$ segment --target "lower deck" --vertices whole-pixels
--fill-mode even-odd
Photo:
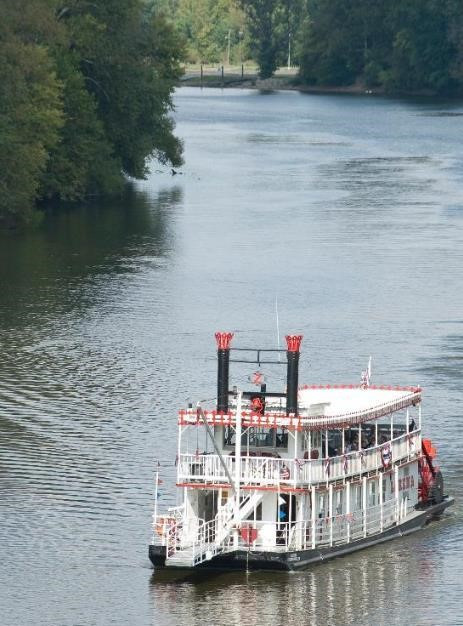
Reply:
[[[341,556],[396,538],[400,537],[418,530],[431,521],[440,517],[446,508],[453,504],[454,499],[445,495],[441,502],[421,509],[417,508],[410,512],[398,523],[394,524],[383,530],[353,539],[348,542],[331,545],[320,546],[314,550],[310,548],[285,550],[269,550],[246,547],[232,548],[198,564],[199,569],[207,568],[221,570],[236,569],[240,570],[255,569],[280,570],[290,571],[300,569],[321,561]],[[172,564],[166,563],[166,547],[159,545],[149,545],[149,557],[155,568],[172,567]],[[173,567],[191,570],[193,566],[179,565]]]

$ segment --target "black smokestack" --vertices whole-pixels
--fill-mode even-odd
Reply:
[[[228,411],[229,374],[229,366],[230,344],[233,337],[233,333],[216,332],[215,335],[218,351],[218,365],[217,388],[217,411],[227,413]]]
[[[286,335],[287,349],[287,389],[286,412],[287,416],[292,413],[297,415],[298,409],[298,380],[299,358],[299,350],[302,339],[302,335]]]

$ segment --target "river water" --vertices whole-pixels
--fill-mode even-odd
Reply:
[[[345,96],[182,88],[176,95],[177,133],[184,138],[186,166],[175,176],[155,164],[149,180],[129,187],[123,197],[50,214],[37,232],[0,237],[0,622],[2,626],[71,626],[212,624],[225,625],[462,624],[463,560],[462,488],[463,275],[463,107],[460,103]],[[372,354],[374,383],[421,385],[425,388],[423,410],[426,433],[436,441],[448,491],[458,499],[449,516],[415,535],[296,573],[230,573],[177,582],[153,574],[147,557],[153,500],[153,474],[158,459],[162,469],[161,506],[175,504],[176,411],[189,399],[211,398],[215,392],[214,330],[235,330],[234,345],[276,345],[276,300],[281,332],[301,332],[304,336],[300,380],[305,383],[356,382]],[[269,384],[278,385],[285,373],[276,368],[266,371]],[[234,382],[243,386],[250,371],[234,368]]]

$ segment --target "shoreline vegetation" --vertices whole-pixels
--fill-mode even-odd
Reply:
[[[148,159],[154,157],[161,163],[177,167],[182,164],[183,143],[174,134],[172,93],[182,73],[183,43],[174,27],[154,5],[143,0],[100,0],[96,3],[83,0],[64,3],[60,0],[15,0],[3,6],[0,24],[0,207],[0,226],[7,228],[35,225],[44,213],[40,209],[54,204],[80,201],[88,197],[112,194],[121,190],[127,178],[141,179],[146,177]]]
[[[196,66],[184,67],[184,73],[177,84],[178,87],[221,88],[254,89],[262,91],[297,91],[302,93],[325,94],[378,95],[396,97],[410,97],[415,96],[420,97],[439,98],[443,96],[428,89],[392,92],[378,86],[373,88],[360,81],[350,85],[313,85],[301,83],[298,73],[300,68],[279,68],[270,78],[264,79],[260,78],[257,67],[247,66],[242,69],[236,66],[227,67],[223,66],[204,68],[203,72]],[[463,99],[463,94],[454,94],[456,99]]]
[[[45,207],[119,192],[127,179],[146,179],[150,159],[177,169],[183,162],[183,143],[175,134],[172,97],[176,86],[228,87],[333,94],[376,94],[396,96],[458,96],[463,94],[463,8],[461,0],[386,0],[377,3],[370,0],[97,0],[10,0],[3,5],[0,31],[0,227],[29,226],[39,222]],[[244,59],[251,59],[254,65],[241,67]],[[205,64],[212,65],[210,73],[200,71]]]

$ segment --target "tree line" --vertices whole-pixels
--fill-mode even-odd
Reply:
[[[300,67],[299,81],[308,85],[341,86],[358,83],[367,87],[379,87],[389,91],[427,91],[445,93],[462,91],[463,82],[463,3],[459,0],[160,0],[181,35],[187,43],[187,54],[190,61],[213,62],[228,60],[231,46],[231,60],[235,62],[250,58],[257,61],[261,78],[271,77],[278,66],[289,62]]]
[[[152,157],[175,166],[182,162],[182,144],[173,134],[172,109],[172,92],[181,74],[182,44],[173,26],[157,9],[156,4],[137,0],[6,0],[2,5],[2,17],[0,21],[0,210],[0,224],[15,225],[34,221],[36,204],[56,199],[73,201],[90,195],[112,192],[121,186],[125,176],[141,178],[147,174],[147,160]]]
[[[271,77],[278,65],[299,65],[299,83],[323,86],[358,85],[398,92],[462,93],[463,87],[463,10],[461,0],[3,0],[0,29],[0,224],[21,224],[35,220],[35,206],[55,200],[70,201],[119,189],[126,177],[144,178],[151,157],[175,167],[182,162],[182,143],[175,135],[172,118],[172,93],[181,76],[183,62],[257,61],[261,78]]]

